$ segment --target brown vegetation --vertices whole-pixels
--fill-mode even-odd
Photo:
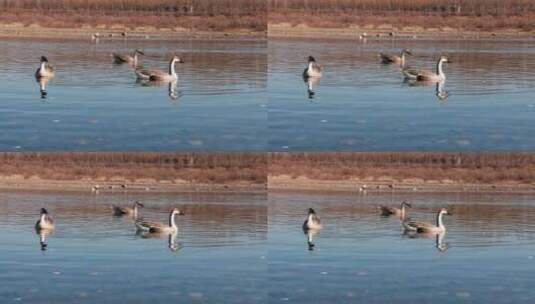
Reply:
[[[0,23],[11,23],[36,24],[47,27],[109,26],[123,26],[127,28],[141,27],[172,28],[177,27],[200,30],[224,30],[245,29],[257,31],[262,31],[266,29],[266,2],[261,0],[220,0],[216,1],[204,0],[94,0],[90,1],[82,0],[0,0]]]
[[[334,180],[363,179],[388,179],[400,181],[411,179],[432,180],[437,181],[448,180],[463,183],[497,183],[504,182],[535,183],[535,154],[531,153],[451,153],[429,152],[381,152],[377,153],[361,152],[348,152],[346,153],[269,153],[269,171],[271,176],[284,175],[295,177],[303,176],[311,179]]]
[[[21,175],[28,177],[36,176],[43,179],[60,180],[105,179],[120,177],[126,180],[148,179],[173,181],[177,179],[191,182],[210,183],[249,182],[247,183],[266,184],[267,160],[266,154],[256,153],[163,153],[131,152],[127,153],[117,152],[87,152],[65,153],[0,153],[0,176]]]
[[[378,26],[387,24],[399,29],[406,27],[441,28],[447,27],[468,30],[495,30],[504,29],[535,30],[535,1],[529,0],[438,0],[432,1],[422,0],[293,0],[268,0],[269,23],[278,23],[287,22],[295,25],[301,23],[316,27],[346,27],[350,25],[368,26],[373,25]]]

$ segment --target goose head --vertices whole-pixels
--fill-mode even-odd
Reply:
[[[144,204],[140,203],[142,202],[136,201],[135,200],[134,205],[138,207],[144,208]]]
[[[41,208],[40,214],[43,215],[44,214],[48,214],[47,210],[45,208]]]
[[[315,58],[313,56],[309,56],[308,58],[308,62],[316,62]]]
[[[449,60],[449,58],[448,57],[443,55],[443,56],[440,57],[439,62],[442,63],[450,63],[453,61]]]
[[[412,208],[412,205],[408,203],[405,201],[404,200],[401,204],[401,206],[406,206],[410,208]]]
[[[315,214],[315,210],[313,208],[309,208],[308,212],[309,216],[311,214]]]
[[[452,213],[450,213],[447,209],[443,208],[442,207],[439,211],[439,215],[452,215]]]
[[[134,54],[145,55],[144,52],[141,51],[137,49],[134,51]]]
[[[407,49],[403,49],[402,52],[402,54],[412,55],[411,56],[413,55],[411,51]]]
[[[40,61],[41,62],[48,62],[48,61],[47,57],[43,56],[41,56]]]
[[[171,212],[171,213],[173,216],[176,215],[180,215],[182,216],[186,214],[182,211],[176,208],[174,208]]]
[[[179,57],[175,55],[174,57],[173,55],[172,61],[176,63],[184,63],[184,61]]]

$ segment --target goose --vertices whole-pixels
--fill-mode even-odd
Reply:
[[[392,55],[381,53],[379,53],[379,56],[383,64],[397,64],[401,66],[401,67],[405,67],[405,55],[412,55],[412,54],[409,50],[405,49],[403,49],[398,57],[398,55]]]
[[[304,221],[303,225],[303,229],[306,231],[310,229],[313,230],[317,230],[322,228],[320,217],[316,215],[316,214],[314,210],[315,209],[309,208],[307,219]]]
[[[411,204],[407,203],[408,202],[403,201],[400,206],[400,208],[394,207],[384,206],[380,206],[378,207],[381,212],[381,215],[385,216],[389,216],[394,215],[400,217],[403,221],[406,217],[406,207],[412,208]]]
[[[118,64],[127,63],[134,66],[135,68],[138,64],[138,55],[144,55],[144,53],[136,48],[132,55],[126,54],[112,53],[112,57],[114,61],[114,63]]]
[[[41,56],[40,62],[40,67],[36,70],[35,77],[38,79],[44,77],[48,77],[50,78],[55,76],[55,70],[52,65],[49,64],[47,57],[43,56]]]
[[[169,215],[169,226],[162,223],[144,221],[140,220],[136,221],[135,224],[139,232],[140,231],[152,233],[177,233],[178,229],[175,222],[175,215],[184,215],[184,213],[176,208],[174,208]]]
[[[121,216],[126,215],[133,216],[134,220],[138,218],[138,209],[139,207],[143,208],[144,206],[143,204],[138,201],[133,202],[133,207],[123,207],[115,205],[111,206],[113,213],[116,216]]]
[[[428,222],[421,222],[408,220],[401,222],[406,231],[410,232],[423,233],[442,233],[446,231],[446,228],[443,223],[443,215],[452,215],[445,208],[441,208],[438,212],[436,218],[436,225]]]
[[[154,69],[149,69],[135,68],[135,72],[138,78],[144,80],[155,81],[170,82],[178,80],[177,74],[175,70],[175,63],[181,63],[185,62],[180,58],[175,55],[171,60],[169,64],[169,72],[167,73],[163,71]]]
[[[443,63],[452,63],[446,56],[441,56],[438,61],[436,67],[436,73],[426,70],[407,68],[402,71],[406,79],[410,79],[410,80],[434,82],[445,81],[446,77],[443,71]]]
[[[45,208],[41,208],[40,215],[40,219],[36,222],[35,227],[36,231],[47,230],[51,230],[55,228],[55,225],[53,220],[51,216],[50,216]]]
[[[304,77],[304,81],[307,85],[307,89],[308,97],[309,99],[313,99],[315,96],[315,92],[314,87],[319,84],[319,82],[321,78],[317,77]]]
[[[303,73],[303,77],[307,78],[310,77],[321,77],[323,69],[321,65],[317,64],[315,59],[313,56],[309,56],[308,59],[308,65],[306,69],[305,69]]]

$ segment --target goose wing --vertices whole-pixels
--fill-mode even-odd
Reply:
[[[379,209],[383,215],[391,215],[396,213],[396,208],[387,206],[378,206]]]
[[[130,56],[125,54],[112,53],[112,56],[115,62],[117,63],[121,63],[128,62],[130,60]]]
[[[379,57],[380,57],[382,62],[385,63],[393,63],[401,59],[399,57],[395,55],[392,55],[381,53],[380,52]]]
[[[160,70],[155,69],[137,68],[135,71],[138,76],[138,77],[146,79],[154,79],[165,78],[168,74]]]
[[[435,227],[432,223],[426,222],[417,221],[409,220],[404,222],[404,226],[410,230],[419,231],[423,231],[432,229]]]
[[[136,226],[139,230],[150,231],[163,229],[165,226],[165,225],[161,223],[148,221],[142,220],[137,220],[135,223]]]
[[[122,207],[115,205],[111,205],[112,209],[115,215],[123,215],[129,213],[129,212],[128,208]]]

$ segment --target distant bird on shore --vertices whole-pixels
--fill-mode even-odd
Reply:
[[[185,215],[185,213],[175,208],[169,213],[169,224],[167,225],[163,224],[163,223],[144,221],[139,220],[135,222],[136,228],[137,226],[138,231],[152,233],[175,233],[179,230],[175,222],[175,215]]]
[[[313,56],[309,56],[308,59],[308,65],[306,69],[305,69],[303,73],[303,77],[307,78],[310,77],[322,77],[322,75],[323,69],[321,65],[317,64],[315,59]]]
[[[98,42],[99,37],[100,39],[100,35],[97,31],[97,33],[93,33],[91,37],[91,40],[97,42]]]
[[[40,67],[36,70],[35,77],[38,79],[45,77],[51,78],[55,76],[55,71],[54,67],[50,64],[46,56],[41,56],[40,63]]]
[[[135,68],[135,72],[138,78],[138,79],[152,81],[169,82],[178,80],[178,76],[175,69],[175,64],[184,62],[180,57],[174,56],[171,60],[169,64],[169,72],[167,73],[163,71],[155,69],[151,69]]]
[[[144,53],[137,49],[130,55],[129,54],[113,53],[112,52],[112,56],[114,63],[118,64],[127,63],[135,67],[138,65],[138,56],[140,55],[144,55]]]
[[[303,225],[303,229],[306,230],[312,229],[313,230],[317,230],[322,228],[320,217],[316,214],[314,209],[310,208],[309,207],[307,218],[304,222]]]
[[[402,222],[403,226],[407,232],[426,233],[442,233],[446,231],[446,228],[443,223],[443,215],[452,215],[445,208],[441,208],[437,213],[436,220],[436,225],[429,222],[423,222],[408,220]]]
[[[143,204],[138,201],[135,201],[132,207],[123,207],[115,205],[111,206],[113,213],[116,216],[122,216],[126,215],[131,216],[136,220],[138,219],[138,209],[139,207],[143,208],[144,206]]]
[[[35,229],[38,231],[43,230],[51,230],[55,228],[55,224],[52,218],[49,214],[47,210],[45,208],[41,208],[39,221],[37,221],[35,225]]]
[[[406,219],[406,207],[412,208],[411,204],[407,203],[408,202],[403,201],[400,206],[400,208],[395,207],[383,206],[379,206],[378,208],[383,216],[389,216],[394,215],[398,217],[402,220]]]
[[[403,49],[400,53],[400,55],[392,55],[383,53],[379,53],[379,56],[381,60],[381,63],[386,64],[395,64],[399,65],[403,68],[405,67],[406,59],[406,55],[412,55],[411,51],[406,49]]]
[[[443,70],[443,63],[451,63],[447,56],[441,56],[437,62],[436,67],[436,73],[428,70],[418,69],[407,68],[402,70],[403,74],[404,74],[406,79],[411,80],[429,82],[434,82],[445,81],[446,76]]]

